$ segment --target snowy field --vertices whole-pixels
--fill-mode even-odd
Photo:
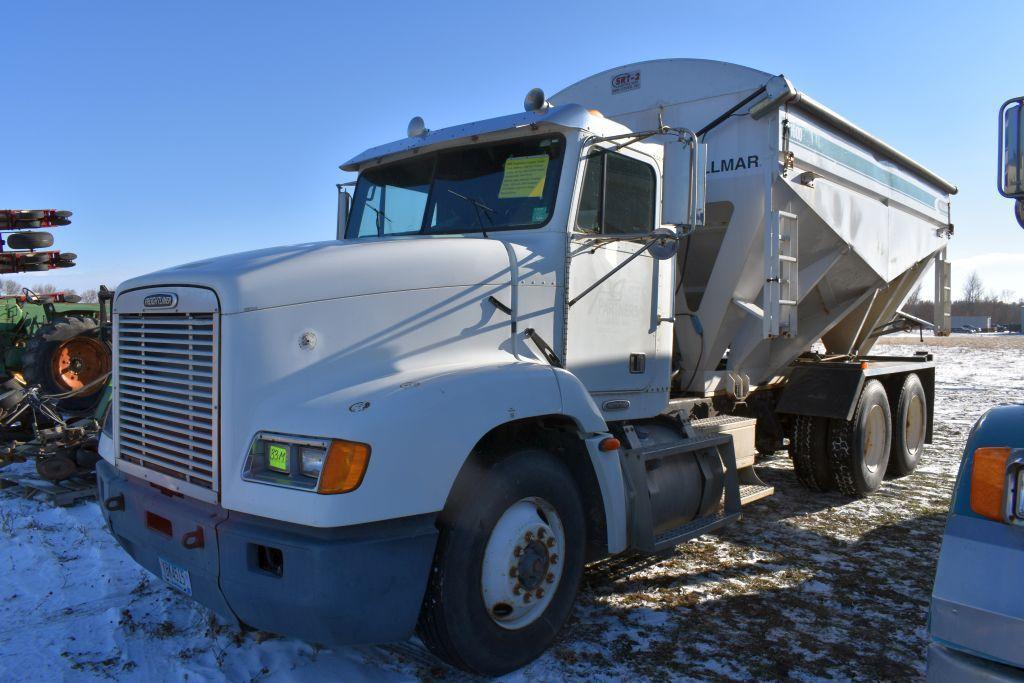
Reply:
[[[920,469],[908,478],[887,483],[869,500],[851,502],[836,494],[811,494],[800,488],[784,452],[761,463],[760,476],[776,488],[776,496],[746,507],[743,520],[725,531],[688,544],[661,559],[610,563],[588,569],[573,618],[562,638],[543,658],[507,679],[526,681],[572,678],[649,680],[852,679],[920,679],[923,675],[927,605],[951,487],[966,436],[974,420],[989,406],[1019,400],[1024,368],[1024,337],[967,335],[942,339],[892,338],[873,352],[906,354],[928,347],[938,360],[936,434]],[[110,539],[94,502],[57,510],[7,491],[0,492],[0,570],[4,575],[0,605],[0,680],[275,681],[465,679],[433,658],[415,641],[384,647],[326,648],[264,634],[242,634],[217,622],[210,614],[136,566]]]

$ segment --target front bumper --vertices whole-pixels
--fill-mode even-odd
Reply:
[[[228,620],[262,630],[325,644],[379,643],[406,639],[412,634],[424,594],[437,539],[433,515],[334,529],[318,529],[245,515],[188,498],[168,495],[150,484],[123,474],[102,459],[97,465],[98,495],[105,519],[116,540],[142,566],[159,576],[161,558],[189,570],[193,598]],[[188,534],[192,548],[186,548],[183,539]]]
[[[942,543],[932,595],[929,622],[930,635],[935,641],[949,645],[961,651],[977,653],[991,660],[1003,662],[1013,667],[1024,667],[1024,594],[1019,587],[1024,574],[1024,528],[995,522],[954,512],[948,519]]]
[[[1002,664],[952,649],[933,642],[928,648],[927,661],[927,680],[931,683],[964,682],[976,681],[990,683],[1015,682],[1024,681],[1024,670]]]

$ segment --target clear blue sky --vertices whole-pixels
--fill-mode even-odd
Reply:
[[[520,110],[524,92],[537,85],[550,93],[595,72],[630,62],[665,57],[698,57],[735,62],[786,76],[805,91],[960,186],[952,207],[956,233],[951,249],[956,283],[976,267],[990,289],[1024,295],[1024,233],[1012,219],[1012,205],[994,192],[996,109],[1006,98],[1024,93],[1024,75],[1019,68],[1020,4],[1016,2],[694,3],[591,2],[587,4],[375,2],[6,2],[0,12],[4,35],[0,74],[5,103],[0,112],[4,162],[0,167],[0,208],[61,208],[75,211],[74,225],[58,230],[57,248],[79,253],[79,267],[51,274],[18,276],[27,284],[44,279],[80,290],[201,257],[272,245],[333,238],[338,164],[369,146],[403,137],[410,116],[422,115],[431,129]]]

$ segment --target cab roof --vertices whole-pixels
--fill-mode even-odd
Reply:
[[[445,143],[471,137],[519,129],[530,126],[545,125],[570,129],[589,129],[600,135],[610,135],[629,132],[628,128],[616,122],[591,113],[578,104],[566,104],[539,111],[530,111],[463,124],[428,132],[423,135],[406,138],[371,148],[350,159],[339,167],[346,171],[359,171],[362,164],[405,152],[441,146]]]

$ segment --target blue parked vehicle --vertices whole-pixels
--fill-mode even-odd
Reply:
[[[928,677],[930,681],[999,680],[1024,680],[1024,505],[1024,404],[994,407],[978,420],[967,442],[944,535],[931,602]]]
[[[950,513],[944,535],[932,597],[929,628],[931,637],[927,663],[929,681],[1024,681],[1024,405],[1005,405],[988,410],[976,423],[968,439],[954,489]],[[999,165],[998,188],[1002,195],[1016,200],[1015,216],[1024,228],[1024,97],[1005,102],[999,113]]]

